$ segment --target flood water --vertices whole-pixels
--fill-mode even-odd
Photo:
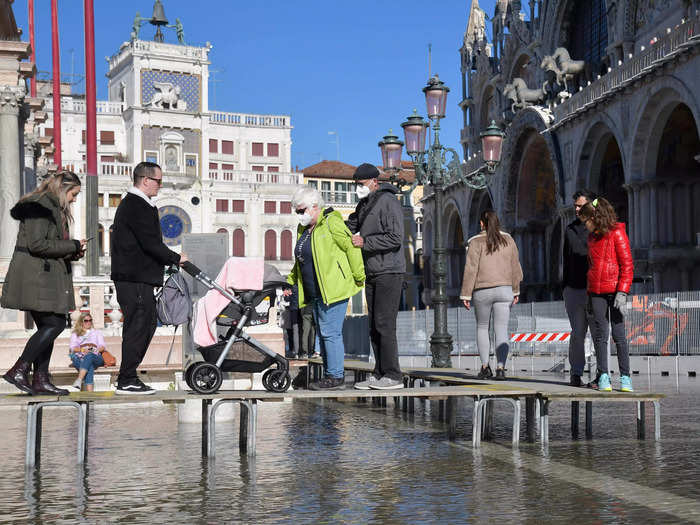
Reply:
[[[635,404],[594,404],[594,440],[571,440],[568,403],[554,402],[550,410],[550,446],[522,442],[516,451],[510,447],[510,410],[505,404],[495,412],[495,439],[474,451],[471,446],[471,405],[459,405],[457,441],[449,442],[444,425],[437,420],[437,404],[417,402],[413,417],[394,410],[391,400],[387,407],[319,400],[259,404],[257,457],[240,457],[237,444],[238,420],[217,424],[217,458],[213,461],[201,460],[201,432],[199,423],[178,423],[176,406],[163,404],[97,406],[91,410],[88,459],[84,467],[75,466],[76,410],[59,408],[45,410],[41,465],[39,469],[24,470],[26,412],[15,408],[0,410],[2,424],[0,494],[0,522],[45,524],[102,523],[148,524],[293,523],[560,523],[700,523],[700,379],[682,378],[677,389],[675,378],[655,378],[650,386],[645,377],[635,378],[638,391],[650,388],[670,395],[662,403],[662,441],[653,442],[653,407],[647,406],[647,441],[636,440]]]

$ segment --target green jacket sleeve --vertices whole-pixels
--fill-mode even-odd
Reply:
[[[37,257],[59,259],[66,258],[78,253],[80,247],[80,243],[74,240],[52,239],[48,238],[49,226],[50,226],[49,219],[41,217],[23,219],[27,242],[27,248],[31,254]]]
[[[352,234],[342,219],[334,217],[329,217],[328,225],[334,241],[339,248],[345,253],[354,279],[356,283],[364,283],[365,279],[365,272],[363,259],[361,249],[353,246],[351,238]]]

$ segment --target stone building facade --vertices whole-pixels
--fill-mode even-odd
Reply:
[[[463,129],[460,138],[466,162],[463,169],[468,173],[481,165],[479,133],[494,119],[506,132],[501,162],[486,191],[471,191],[458,183],[447,190],[444,223],[448,225],[448,293],[453,304],[457,302],[467,239],[478,231],[478,216],[486,207],[496,208],[506,230],[512,233],[519,247],[524,274],[522,301],[558,299],[561,295],[563,229],[573,218],[572,195],[577,188],[589,188],[613,202],[621,221],[626,222],[635,260],[635,275],[645,280],[635,284],[635,291],[658,292],[700,289],[700,143],[697,136],[700,119],[700,3],[696,0],[593,0],[585,2],[560,0],[498,0],[492,18],[492,39],[486,39],[486,13],[473,0],[461,51]],[[429,269],[432,248],[431,225],[435,212],[430,195],[425,198],[425,262]]]

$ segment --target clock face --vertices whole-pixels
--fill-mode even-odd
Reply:
[[[169,246],[178,246],[181,242],[181,237],[183,233],[190,233],[192,228],[191,220],[188,214],[182,209],[176,206],[164,206],[159,208],[160,224],[165,244]]]

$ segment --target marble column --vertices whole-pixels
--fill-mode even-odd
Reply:
[[[650,241],[649,246],[652,247],[657,246],[659,242],[658,229],[658,211],[657,188],[655,185],[650,184],[648,189],[649,195],[650,230]]]
[[[0,225],[0,268],[6,268],[13,253],[18,227],[18,223],[10,217],[10,210],[21,196],[20,177],[22,163],[20,157],[19,115],[25,94],[24,86],[10,87],[5,86],[0,91]]]

